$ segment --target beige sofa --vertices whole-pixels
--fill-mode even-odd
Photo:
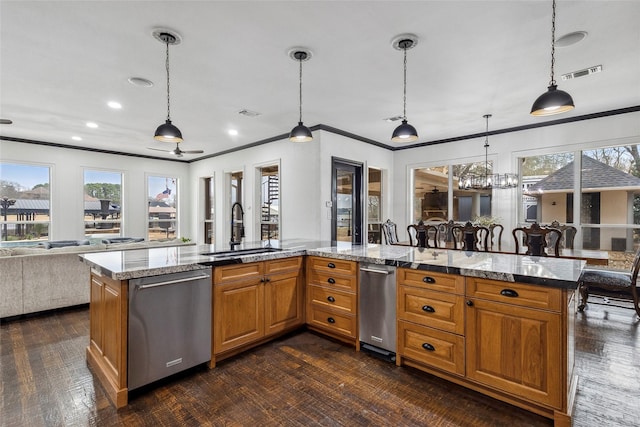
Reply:
[[[150,241],[115,244],[101,244],[63,247],[48,249],[37,247],[0,248],[0,318],[4,318],[82,304],[89,303],[89,267],[80,260],[78,254],[91,252],[123,250],[185,245],[179,238],[174,240]]]

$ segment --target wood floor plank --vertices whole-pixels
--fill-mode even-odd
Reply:
[[[356,352],[353,348],[309,332],[295,333],[218,363],[212,371],[203,366],[131,394],[130,404],[116,411],[86,364],[85,349],[88,343],[88,309],[82,308],[4,322],[0,326],[0,426],[258,426],[506,426],[551,426],[552,421],[411,368],[402,367]],[[638,426],[640,407],[632,396],[640,396],[640,352],[639,321],[632,310],[600,304],[593,296],[586,311],[576,314],[576,371],[580,377],[573,426]]]

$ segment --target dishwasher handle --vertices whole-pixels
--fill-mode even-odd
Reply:
[[[360,271],[363,272],[367,272],[380,274],[387,275],[391,274],[394,272],[391,270],[383,270],[368,268],[364,267],[360,267]]]
[[[210,278],[210,275],[202,275],[198,276],[183,278],[172,280],[165,281],[142,285],[136,285],[135,288],[136,291],[141,290],[157,287],[180,283],[195,281]]]

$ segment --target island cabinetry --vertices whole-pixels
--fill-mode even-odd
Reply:
[[[274,260],[215,267],[214,272],[213,331],[213,349],[214,359],[212,365],[218,360],[237,353],[272,336],[300,326],[304,323],[303,304],[302,257],[294,257]]]
[[[128,308],[127,299],[127,281],[120,281],[112,279],[92,270],[90,277],[90,340],[86,352],[87,360],[93,371],[100,379],[108,396],[114,403],[116,407],[126,406],[128,400],[127,383],[127,312]]]
[[[460,276],[401,268],[397,270],[397,359],[397,365],[403,364],[401,358],[405,357],[456,375],[464,376],[465,371],[464,352],[464,278]]]
[[[562,410],[567,391],[564,380],[567,376],[567,343],[566,324],[563,320],[562,308],[565,304],[562,290],[537,286],[474,278],[467,278],[467,377],[473,380],[527,400]]]
[[[330,258],[308,256],[307,261],[307,324],[309,328],[357,346],[357,312],[358,266],[357,262]]]

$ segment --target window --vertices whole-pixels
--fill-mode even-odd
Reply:
[[[446,222],[448,217],[448,200],[449,180],[448,176],[449,166],[435,166],[433,167],[415,169],[413,172],[414,192],[413,203],[413,216],[412,220],[414,224],[422,220],[426,222]]]
[[[229,233],[230,231],[230,242],[239,243],[242,241],[245,236],[244,215],[244,208],[242,207],[243,193],[243,174],[242,170],[237,172],[228,173],[229,180],[230,214],[231,219]]]
[[[368,224],[367,229],[367,238],[369,243],[382,243],[381,227],[382,221],[382,172],[380,169],[368,168],[367,211],[367,220]]]
[[[122,174],[118,172],[91,170],[85,170],[84,175],[84,221],[85,237],[98,240],[102,237],[121,236],[122,200],[121,194],[122,186]]]
[[[260,181],[260,220],[261,240],[266,241],[274,239],[277,240],[280,238],[280,210],[279,167],[276,165],[258,168],[258,174]]]
[[[204,244],[214,244],[215,240],[214,236],[215,230],[215,207],[214,178],[212,177],[203,177],[204,201]]]
[[[50,167],[22,164],[0,163],[0,202],[1,214],[0,241],[2,245],[26,244],[36,241],[45,241],[49,239],[49,231],[51,219],[50,212]]]
[[[172,177],[154,176],[148,176],[148,229],[147,234],[148,240],[156,240],[165,239],[177,236],[178,224],[177,199],[177,179]]]

